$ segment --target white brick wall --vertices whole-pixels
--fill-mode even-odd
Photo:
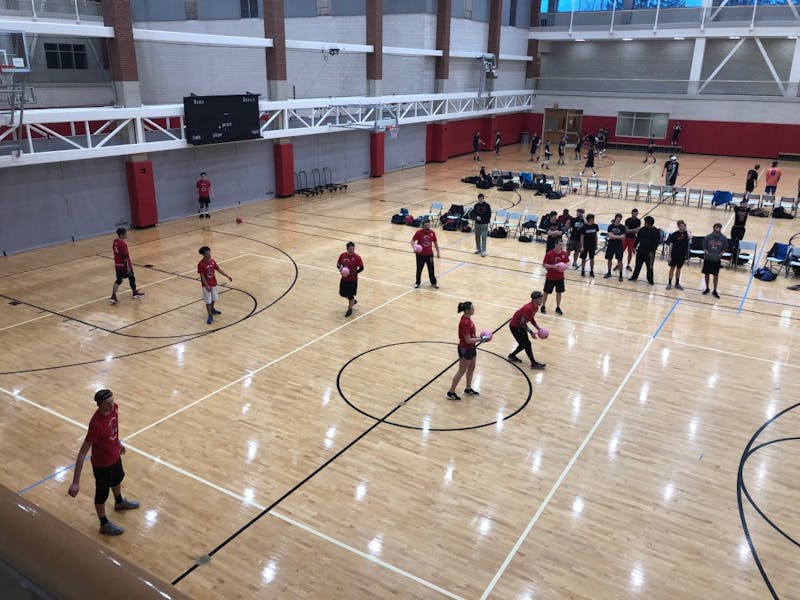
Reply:
[[[527,55],[528,37],[528,30],[515,27],[501,27],[500,54]]]
[[[488,23],[474,21],[466,19],[459,19],[453,18],[451,21],[451,40],[450,47],[451,51],[486,52],[488,39]]]
[[[477,91],[480,80],[480,73],[482,68],[482,62],[474,58],[451,58],[450,62],[449,77],[446,86],[445,92],[450,93],[456,93],[470,91]]]
[[[383,62],[383,91],[384,95],[407,94],[421,94],[434,93],[435,63],[435,57],[419,57],[384,55]]]

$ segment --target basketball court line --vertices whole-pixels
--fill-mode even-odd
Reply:
[[[95,299],[57,311],[51,311],[48,309],[40,309],[48,311],[45,314],[20,322],[0,328],[0,332],[37,321],[48,317],[57,316],[72,319],[69,317],[58,313],[62,313],[84,307],[102,301],[108,301],[109,295],[104,297]],[[174,279],[196,273],[196,269],[176,274],[145,284],[137,286],[138,289],[144,289]],[[216,262],[220,263],[226,263],[247,255],[242,253],[241,255]],[[11,299],[17,299],[10,296],[0,293],[0,297]],[[26,302],[27,301],[20,301],[28,306],[32,306]]]
[[[738,310],[738,314],[743,313],[744,306],[755,275],[755,267],[756,265],[760,264],[764,251],[765,247],[768,242],[775,221],[773,217],[771,217],[769,226],[757,258],[754,262],[754,268],[751,270],[750,277],[744,291]]]
[[[679,304],[681,300],[677,299],[637,357],[633,364],[587,434],[570,459],[557,480],[529,522],[481,596],[481,600],[485,600],[491,593],[527,538],[530,532],[550,503],[561,485],[594,435],[623,390],[663,328]]]
[[[289,524],[369,561],[455,600],[462,600],[461,597],[423,579],[319,531],[310,526],[275,511],[269,511],[269,514]],[[266,507],[180,467],[127,443],[131,436],[124,438],[126,450],[134,452],[155,463],[163,466],[216,491],[257,509],[262,512]],[[85,431],[88,426],[20,395],[0,387],[0,391],[18,400],[41,410],[60,420],[68,422]],[[26,492],[74,467],[72,464],[69,468],[60,469],[36,483],[25,488],[20,494]]]

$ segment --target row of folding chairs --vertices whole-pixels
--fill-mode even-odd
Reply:
[[[777,267],[777,276],[783,270],[786,277],[788,277],[790,269],[794,272],[795,270],[800,269],[800,246],[796,247],[787,243],[776,243],[766,257],[764,266],[774,271]]]

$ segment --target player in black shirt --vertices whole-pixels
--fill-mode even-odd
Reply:
[[[739,205],[734,205],[733,208],[735,214],[734,218],[734,222],[730,232],[729,248],[731,252],[731,265],[737,265],[739,247],[741,240],[744,238],[746,230],[745,225],[750,212],[749,201],[743,198]]]
[[[746,189],[744,196],[745,199],[749,199],[750,194],[754,191],[759,174],[758,172],[760,169],[760,164],[756,164],[754,167],[747,172],[746,181],[745,185]]]
[[[558,147],[558,160],[557,165],[564,165],[566,164],[565,160],[565,156],[566,136],[563,136],[559,142]]]
[[[581,277],[585,276],[586,259],[589,258],[590,264],[590,277],[594,277],[594,260],[596,252],[599,227],[595,222],[595,218],[594,214],[588,214],[583,228],[581,232],[581,250],[580,254],[581,260]]]
[[[585,224],[584,209],[578,207],[577,214],[571,222],[571,227],[568,241],[567,250],[568,254],[573,253],[573,268],[578,270],[578,259],[581,249],[581,240],[582,230]]]
[[[612,264],[613,258],[617,258],[617,266],[615,270],[619,270],[619,281],[623,281],[622,270],[623,246],[623,240],[625,237],[626,229],[622,222],[622,214],[617,213],[614,218],[608,229],[607,244],[605,255],[608,263],[608,271],[603,278],[608,278],[612,277]]]
[[[680,284],[680,276],[682,267],[689,255],[689,247],[691,236],[687,229],[686,223],[682,220],[677,221],[678,230],[671,233],[667,239],[667,244],[670,248],[670,255],[669,264],[670,268],[668,282],[665,290],[670,290],[672,286],[673,273],[675,276],[675,288],[679,290],[685,289]]]
[[[636,237],[636,261],[633,273],[628,281],[636,281],[643,265],[647,266],[647,280],[650,285],[654,285],[654,274],[653,267],[656,251],[661,241],[661,234],[660,230],[654,227],[654,218],[650,216],[646,216],[644,220],[645,226],[638,233]]]
[[[651,136],[648,142],[645,159],[641,162],[647,163],[650,157],[653,159],[653,164],[656,164],[656,159],[654,154],[655,146],[655,137]]]
[[[635,249],[635,243],[636,237],[641,227],[641,221],[638,217],[638,210],[634,208],[631,213],[631,217],[625,220],[626,235],[623,241],[623,249],[627,251],[627,262],[626,271],[633,271],[630,265]]]

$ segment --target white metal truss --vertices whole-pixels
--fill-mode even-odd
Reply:
[[[20,124],[20,113],[0,115],[0,168],[75,160],[148,153],[185,148],[183,104],[171,104],[126,108],[26,109]],[[388,120],[399,125],[462,119],[471,117],[531,111],[533,107],[533,93],[530,89],[494,93],[479,98],[475,93],[421,95],[275,101],[260,101],[261,138],[273,139],[329,133],[343,128],[382,129]]]

